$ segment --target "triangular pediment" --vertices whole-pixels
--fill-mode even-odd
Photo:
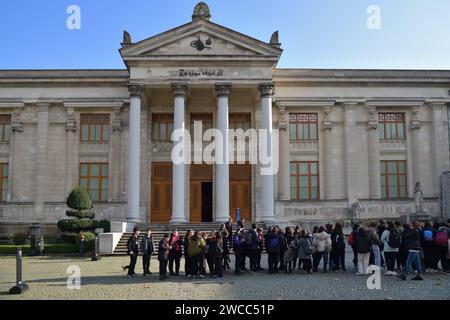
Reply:
[[[120,52],[124,60],[150,59],[154,58],[159,60],[162,58],[169,60],[174,60],[189,57],[193,59],[218,58],[231,59],[235,58],[258,59],[264,59],[277,60],[283,51],[278,47],[250,37],[203,19],[199,19],[163,33],[136,43],[132,43],[123,47]]]

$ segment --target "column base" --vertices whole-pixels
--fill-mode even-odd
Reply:
[[[188,223],[188,220],[184,218],[175,217],[171,219],[170,222],[171,225],[176,224],[184,223]]]
[[[225,217],[221,218],[218,218],[214,221],[217,223],[224,223],[228,222],[229,218],[230,217]]]
[[[261,222],[265,223],[268,226],[273,226],[278,224],[278,221],[274,218],[276,217],[262,217],[261,220]]]

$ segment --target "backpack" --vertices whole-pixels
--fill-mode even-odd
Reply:
[[[442,246],[446,246],[448,241],[448,238],[447,234],[448,232],[447,228],[443,228],[442,230],[438,231],[438,233],[436,235],[434,240],[437,245]]]
[[[253,236],[252,232],[248,231],[245,236],[245,244],[249,246],[253,244]]]
[[[388,245],[392,248],[400,248],[401,244],[401,237],[399,233],[395,230],[390,230],[389,232],[389,236],[387,241]]]
[[[278,236],[271,238],[269,242],[269,247],[273,249],[273,248],[277,248],[279,244],[278,237]]]
[[[234,245],[236,246],[240,246],[241,244],[241,240],[239,236],[238,235],[234,235],[236,236],[233,236],[232,240]]]
[[[424,230],[423,237],[424,235],[424,240],[427,241],[433,241],[433,232],[430,230]]]
[[[350,246],[353,246],[353,233],[351,233],[348,238],[348,241],[347,241]]]

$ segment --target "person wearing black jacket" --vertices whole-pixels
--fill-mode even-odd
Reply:
[[[171,248],[169,255],[169,267],[170,275],[173,276],[179,276],[180,264],[182,253],[182,248],[183,244],[177,229],[174,229],[171,235],[169,240],[169,244]],[[174,270],[174,262],[175,264],[175,273]]]
[[[186,232],[186,236],[184,237],[183,244],[184,253],[185,263],[185,275],[187,278],[191,278],[193,274],[192,271],[191,264],[191,260],[188,254],[188,250],[189,242],[191,239],[193,234],[193,230],[189,230]]]
[[[160,280],[165,280],[169,278],[167,275],[167,268],[169,256],[169,254],[171,247],[169,243],[169,234],[164,234],[164,238],[159,242],[159,245],[158,260],[160,264],[159,270]]]
[[[232,217],[229,217],[228,222],[225,223],[225,227],[228,233],[228,243],[231,248],[232,246],[233,228],[233,221]]]
[[[211,266],[210,271],[212,278],[222,278],[223,276],[222,255],[223,257],[223,240],[221,232],[214,232],[211,238],[209,249],[209,258],[211,262]]]
[[[152,231],[149,227],[146,231],[146,233],[142,238],[140,246],[141,251],[143,255],[143,274],[144,276],[153,274],[150,271],[150,264],[151,256],[155,251],[155,249],[152,236]]]
[[[358,231],[360,227],[359,224],[355,224],[352,228],[351,237],[349,237],[349,242],[347,242],[351,245],[353,253],[353,261],[352,261],[355,268],[357,269],[358,255],[356,245],[356,239],[358,235]],[[351,238],[351,243],[350,241]]]
[[[332,251],[334,258],[334,271],[336,271],[341,270],[345,272],[346,271],[345,260],[345,243],[344,236],[342,228],[342,226],[340,223],[336,223],[331,235],[332,247]]]
[[[418,221],[414,221],[408,230],[405,230],[406,235],[405,235],[407,242],[407,246],[409,253],[406,262],[406,266],[402,274],[397,277],[405,281],[407,280],[406,276],[410,273],[413,263],[417,271],[417,274],[412,280],[420,281],[423,280],[422,275],[422,268],[419,255],[421,251],[420,243],[421,237],[420,223]]]
[[[135,269],[135,267],[140,250],[140,239],[139,237],[140,233],[140,229],[136,226],[133,230],[133,235],[128,239],[127,244],[127,250],[128,254],[130,257],[130,262],[128,270],[128,277],[132,277],[136,276]]]
[[[252,229],[248,230],[246,234],[246,250],[250,258],[250,268],[251,272],[256,272],[257,270],[257,251],[259,247],[259,239],[256,229],[257,231],[257,226],[256,224],[252,224]]]
[[[370,258],[370,253],[372,245],[368,233],[363,227],[359,227],[356,239],[354,240],[356,248],[358,255],[358,271],[357,275],[364,275],[368,274],[368,269]]]
[[[245,230],[243,229],[238,229],[233,237],[232,242],[233,240],[233,250],[235,254],[235,273],[236,275],[240,275],[244,272],[241,268],[242,264],[241,259],[245,259],[244,246],[245,234]]]
[[[280,236],[276,227],[271,227],[268,231],[265,242],[266,246],[266,250],[268,254],[268,263],[269,267],[268,274],[274,274],[278,273],[278,261],[280,253],[280,249],[282,241]]]

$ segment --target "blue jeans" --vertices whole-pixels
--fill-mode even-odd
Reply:
[[[379,245],[375,244],[372,245],[372,250],[374,257],[374,264],[379,267],[381,267],[381,254],[380,250]]]
[[[419,256],[419,252],[412,252],[410,251],[407,258],[405,270],[404,270],[403,274],[406,276],[410,273],[412,265],[413,264],[414,264],[417,270],[419,276],[420,275],[422,274],[422,268]]]

